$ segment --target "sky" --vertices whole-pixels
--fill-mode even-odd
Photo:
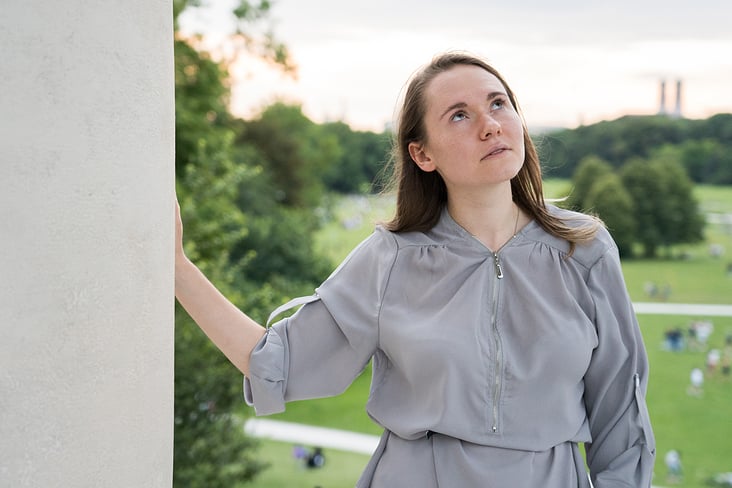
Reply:
[[[616,0],[612,2],[593,2],[586,0],[518,0],[495,2],[488,0],[370,0],[362,3],[343,0],[274,0],[269,22],[278,39],[286,44],[297,67],[296,80],[253,58],[241,55],[232,66],[232,113],[248,119],[276,100],[300,104],[306,116],[317,122],[342,120],[356,129],[380,131],[393,122],[400,95],[409,77],[436,54],[450,50],[468,51],[487,59],[502,73],[516,95],[530,130],[552,127],[574,127],[631,114],[656,114],[660,107],[660,80],[666,80],[666,108],[673,111],[677,80],[682,80],[682,114],[689,118],[705,118],[716,113],[732,113],[732,3],[728,0]],[[187,10],[179,20],[183,33],[203,33],[211,51],[225,49],[227,33],[232,31],[231,7],[235,0],[208,0],[206,7]]]

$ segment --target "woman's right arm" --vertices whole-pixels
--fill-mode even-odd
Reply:
[[[249,372],[249,362],[251,351],[265,333],[265,329],[230,302],[185,255],[182,243],[182,223],[179,206],[176,201],[175,288],[175,294],[178,301],[197,324],[234,365],[246,376]]]

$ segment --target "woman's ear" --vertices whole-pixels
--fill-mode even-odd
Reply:
[[[436,167],[434,163],[425,150],[424,145],[418,142],[411,142],[408,146],[409,153],[413,161],[417,164],[419,168],[426,172],[430,172],[435,171]]]

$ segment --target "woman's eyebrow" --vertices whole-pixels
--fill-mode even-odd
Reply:
[[[461,108],[465,108],[468,104],[464,102],[457,102],[449,107],[441,114],[440,119],[442,118],[448,113],[455,109]]]
[[[440,119],[444,117],[448,113],[455,109],[468,107],[466,102],[457,102],[448,107],[440,116]],[[487,101],[490,101],[495,98],[501,96],[507,96],[506,92],[500,91],[493,91],[488,94],[486,98]]]

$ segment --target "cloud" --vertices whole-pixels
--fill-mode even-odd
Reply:
[[[666,1],[658,0],[617,0],[613,2],[588,2],[584,0],[521,0],[509,2],[491,2],[471,0],[453,0],[449,2],[432,0],[371,0],[357,5],[339,0],[281,0],[276,3],[273,11],[284,36],[294,39],[306,39],[318,37],[338,37],[369,32],[409,31],[453,35],[462,33],[519,44],[540,42],[563,43],[590,42],[613,43],[651,39],[732,39],[732,32],[727,23],[732,16],[732,3],[725,0]]]

